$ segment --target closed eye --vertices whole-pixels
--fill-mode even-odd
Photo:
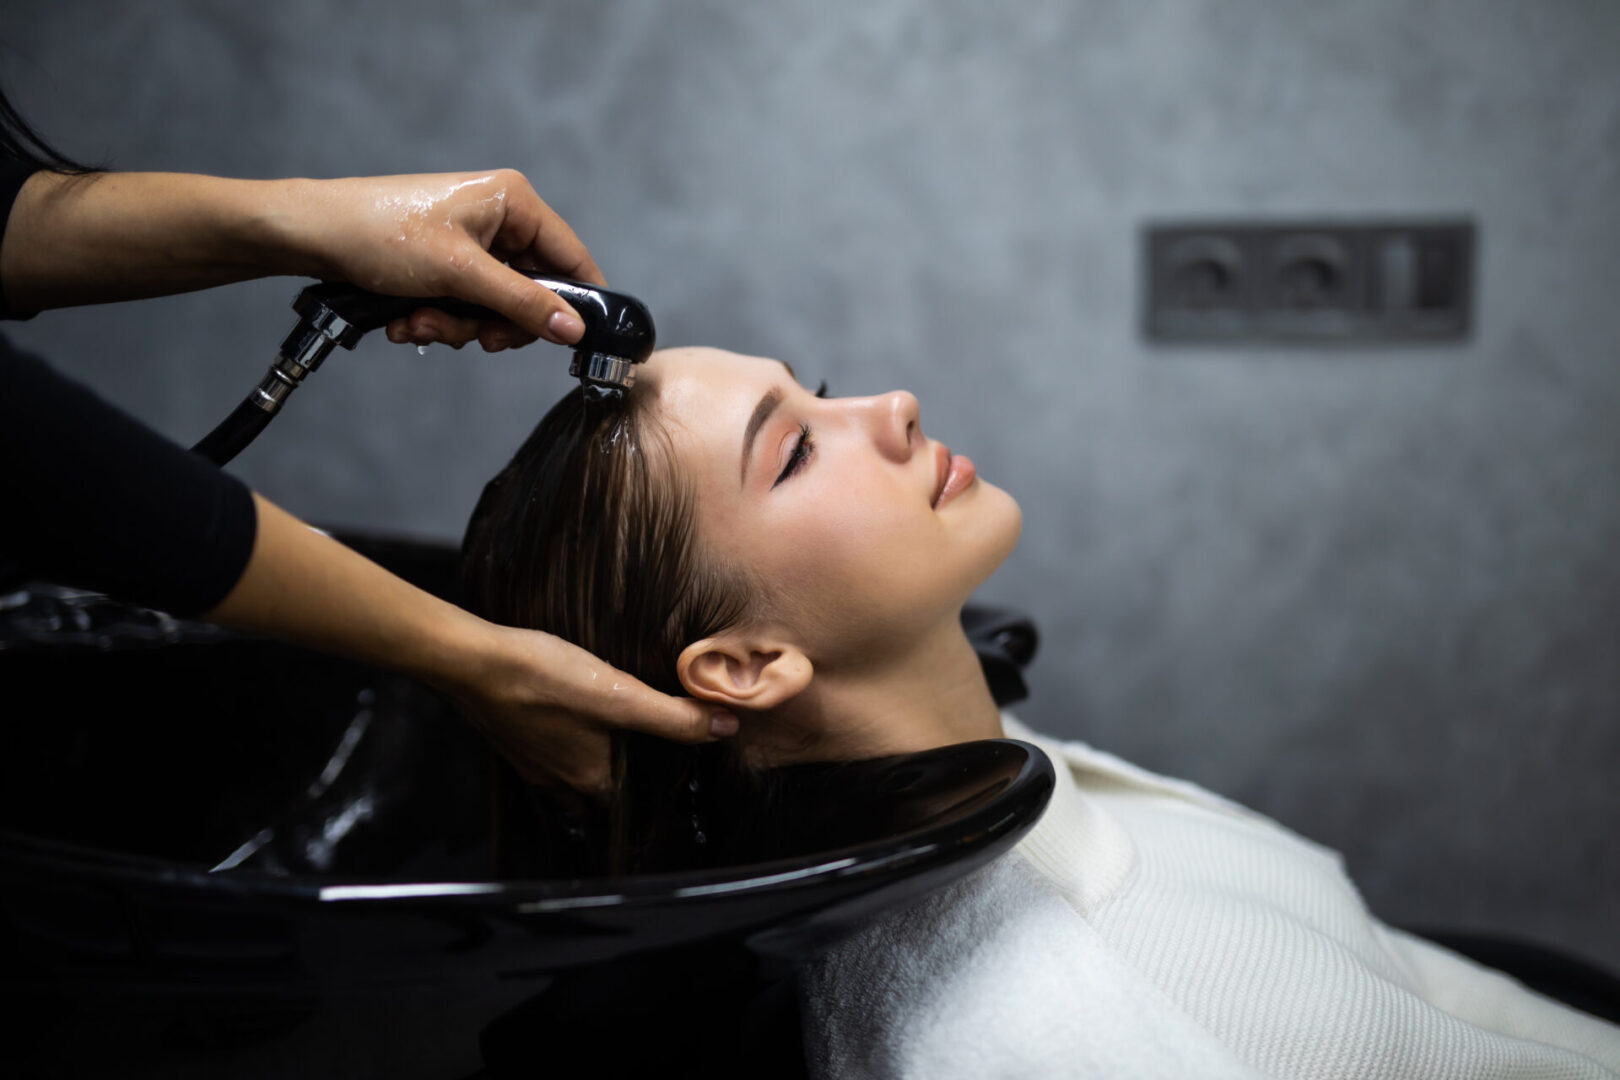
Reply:
[[[814,451],[815,446],[810,426],[806,424],[801,424],[799,437],[796,441],[787,463],[778,477],[772,485],[773,489],[795,474],[805,463]]]
[[[805,463],[816,448],[812,432],[808,424],[801,424],[799,437],[796,441],[787,463],[772,485],[773,489],[795,474]],[[828,383],[823,379],[814,394],[817,399],[825,399],[828,392]]]

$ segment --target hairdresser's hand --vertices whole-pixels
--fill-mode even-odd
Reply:
[[[583,243],[516,170],[404,176],[309,181],[308,218],[297,226],[321,264],[320,276],[341,278],[376,292],[405,296],[452,296],[491,308],[507,318],[487,321],[460,318],[426,307],[387,326],[388,338],[397,343],[461,345],[476,338],[488,352],[525,344],[541,337],[558,344],[572,344],[585,328],[569,303],[504,263],[603,285],[607,284]]]
[[[578,790],[599,791],[609,783],[609,735],[616,730],[634,730],[693,745],[736,734],[738,722],[734,715],[701,702],[664,695],[606,664],[589,653],[550,634],[491,625],[492,643],[480,651],[485,660],[456,685],[442,688],[529,783],[561,781]]]
[[[389,327],[394,341],[465,343],[476,338],[489,350],[527,343],[539,335],[558,343],[575,342],[584,328],[571,308],[556,295],[503,263],[606,284],[584,246],[518,171],[323,180],[293,179],[258,181],[172,173],[113,173],[78,177],[38,171],[20,189],[0,244],[0,270],[9,307],[18,312],[176,293],[275,274],[343,279],[371,290],[405,296],[454,296],[491,308],[506,317],[481,323],[423,309]]]

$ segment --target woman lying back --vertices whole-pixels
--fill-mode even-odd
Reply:
[[[1620,1066],[1620,1029],[1538,997],[1502,976],[1385,926],[1368,914],[1334,854],[1197,787],[1151,775],[1080,744],[1046,741],[999,714],[959,619],[964,602],[1014,548],[1021,522],[1017,503],[921,429],[917,399],[908,393],[834,399],[801,387],[784,363],[707,349],[660,351],[623,400],[577,390],[552,410],[484,494],[470,526],[464,556],[469,595],[487,618],[559,634],[652,685],[724,706],[743,718],[738,739],[698,751],[628,736],[615,750],[615,861],[620,870],[656,868],[658,852],[702,839],[685,812],[693,779],[713,790],[763,798],[773,766],[882,756],[1006,734],[1036,741],[1058,764],[1059,785],[1043,821],[994,868],[843,946],[807,978],[807,1047],[825,1075],[1093,1075],[1105,1067],[1131,1075],[1436,1076],[1612,1076]],[[720,811],[703,824],[716,845],[747,814]]]

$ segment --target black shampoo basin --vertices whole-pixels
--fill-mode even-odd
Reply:
[[[0,692],[12,742],[0,765],[0,902],[5,998],[29,1034],[12,1049],[25,1074],[400,1076],[504,1075],[565,1054],[570,1031],[598,1046],[597,1075],[614,1073],[590,1024],[646,1006],[678,1019],[682,1008],[748,1010],[766,988],[878,912],[916,899],[1003,853],[1039,818],[1053,786],[1053,769],[1037,748],[1007,739],[965,744],[916,755],[807,770],[787,787],[789,801],[833,807],[825,843],[740,865],[617,878],[501,877],[492,755],[434,694],[401,677],[45,586],[0,600]],[[453,548],[350,538],[356,547],[425,587],[453,597]],[[984,664],[1005,697],[1035,642],[1027,623],[977,612]],[[677,1062],[681,1050],[664,1044],[659,1060]]]

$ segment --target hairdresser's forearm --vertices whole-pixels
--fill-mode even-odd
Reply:
[[[313,530],[262,497],[254,495],[258,519],[255,543],[247,568],[228,596],[206,617],[223,625],[298,643],[309,648],[400,671],[440,688],[452,689],[470,680],[487,654],[488,623],[409,584],[336,541]]]
[[[402,672],[440,690],[530,781],[557,780],[594,791],[608,782],[608,732],[617,729],[637,730],[695,745],[737,733],[738,719],[703,703],[663,695],[571,644],[541,632],[496,626],[412,586],[254,495],[258,518],[255,546],[246,570],[226,599],[206,616],[214,621]]]
[[[299,212],[301,180],[253,181],[174,173],[114,173],[71,176],[45,171],[33,175],[18,194],[0,248],[0,275],[11,310],[22,313],[63,306],[133,299],[189,291],[271,274],[319,275],[323,267],[294,238],[288,222]]]

